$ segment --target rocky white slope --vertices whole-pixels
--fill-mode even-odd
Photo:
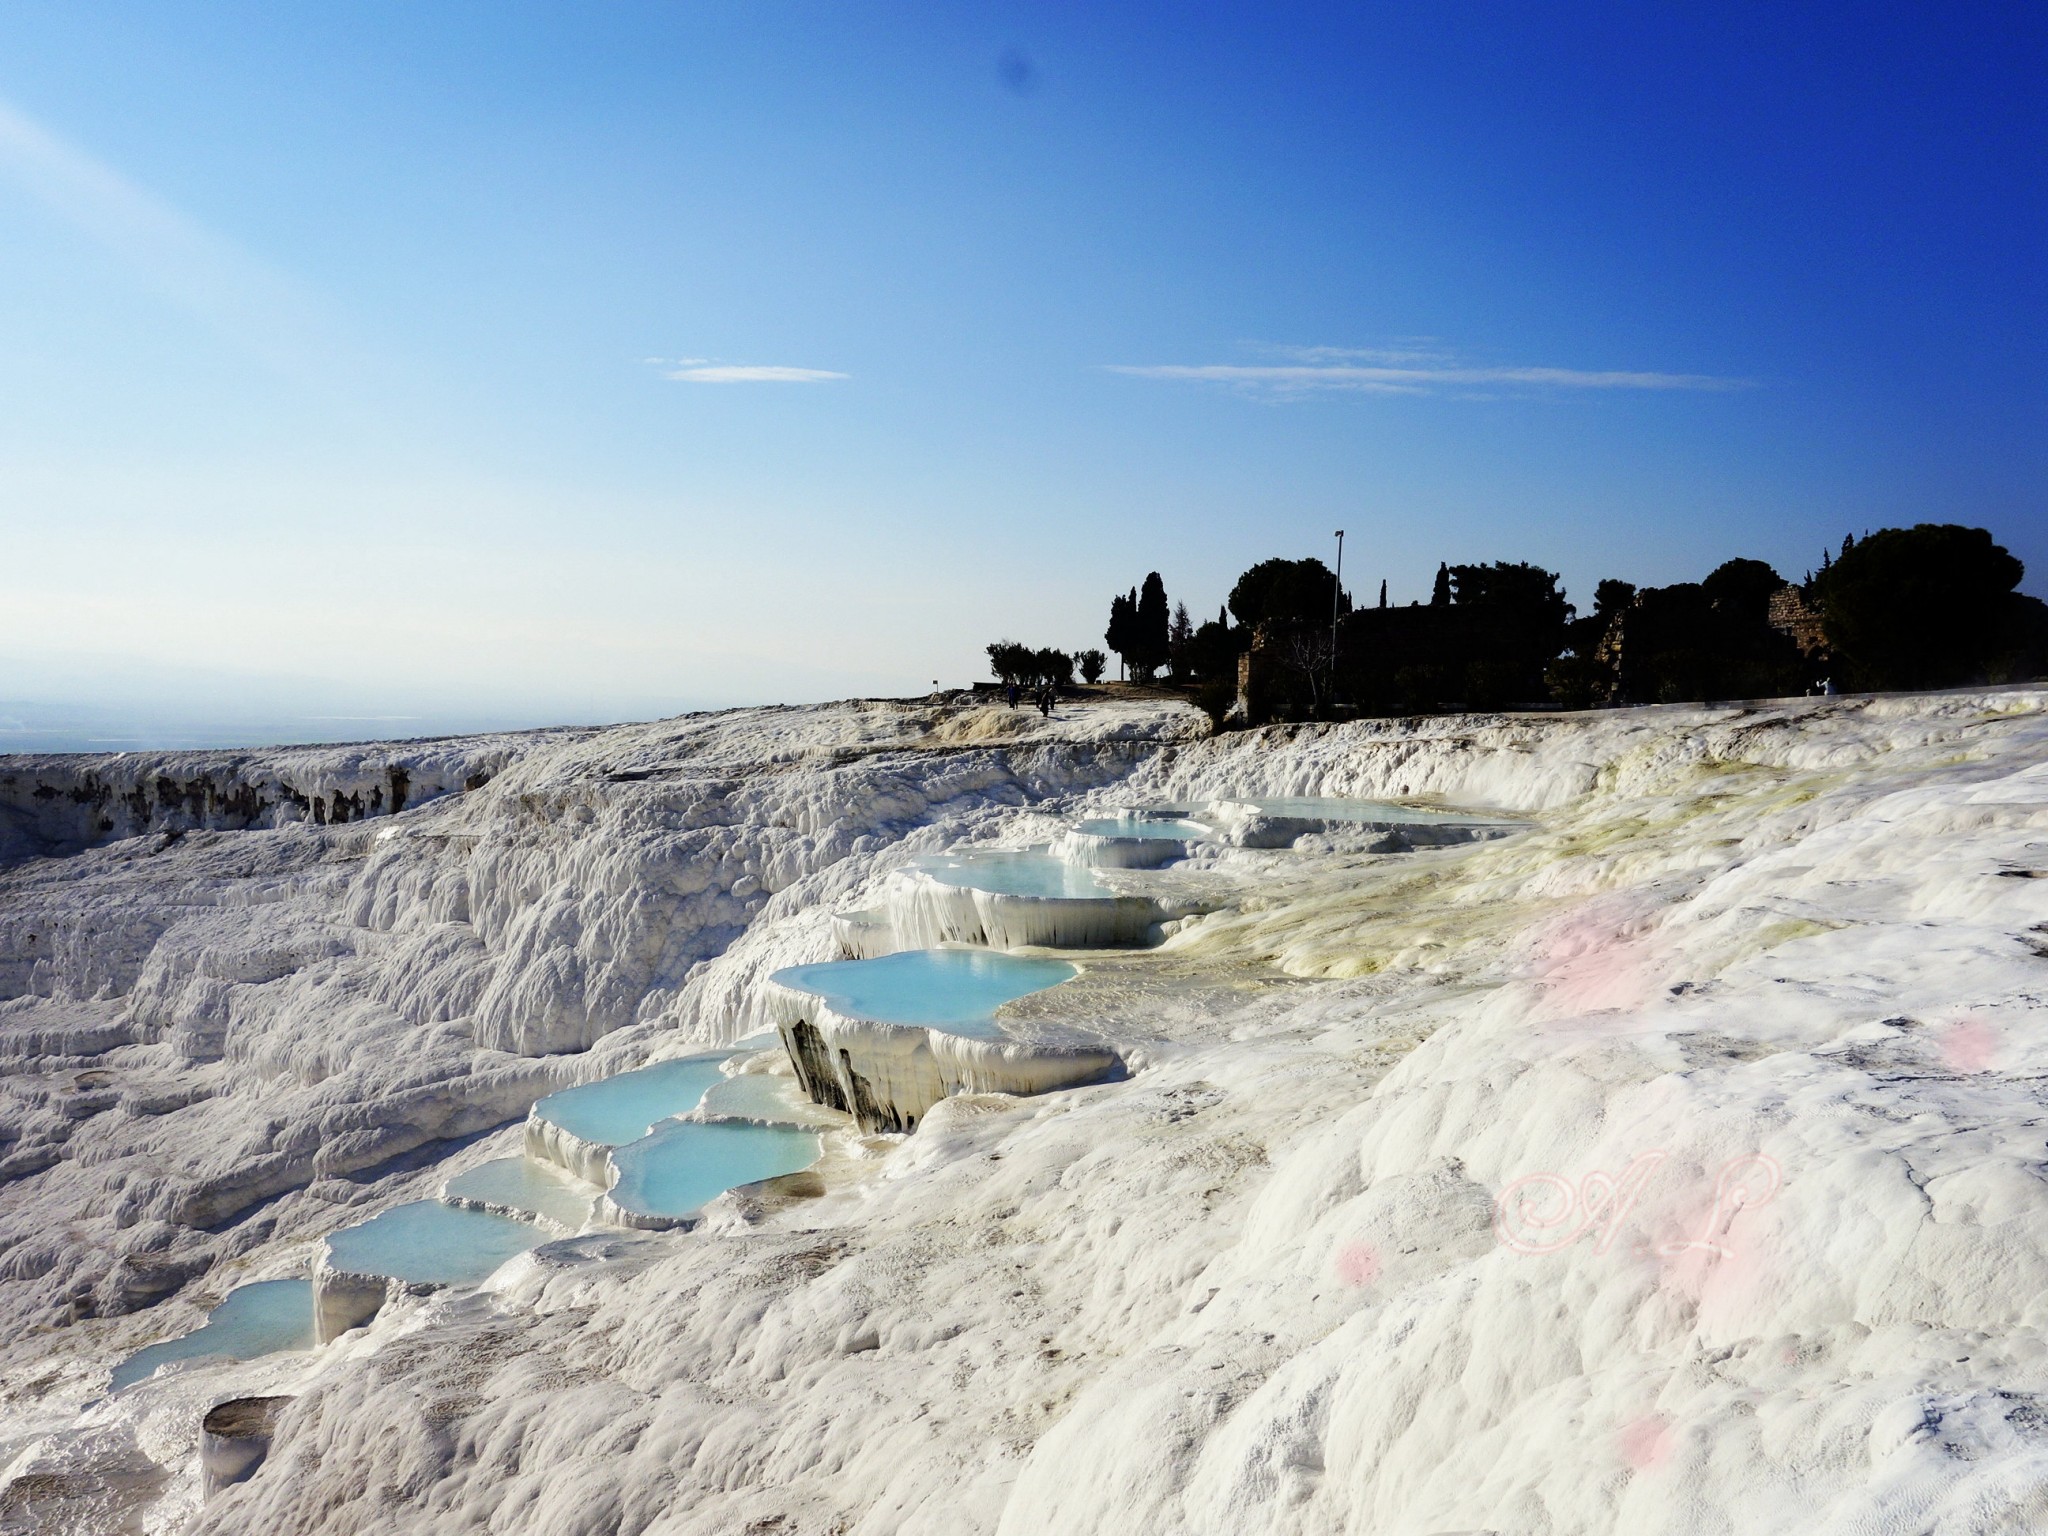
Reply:
[[[745,712],[616,730],[377,750],[344,771],[452,786],[406,811],[318,825],[277,808],[231,823],[185,789],[143,805],[140,836],[35,818],[55,797],[0,785],[22,861],[0,872],[0,1175],[0,1529],[300,1533],[2014,1531],[2048,1525],[2048,1035],[2048,699],[2017,693],[1273,731],[1202,740],[1189,714],[1121,705],[1042,722],[942,704]],[[539,1091],[754,1029],[768,971],[830,953],[829,913],[869,903],[904,860],[959,839],[1043,841],[1057,812],[1116,800],[1289,793],[1396,795],[1534,815],[1531,832],[1478,846],[1374,856],[1325,838],[1291,851],[1210,853],[1178,876],[1228,900],[1151,952],[1077,955],[1087,974],[1024,1007],[1121,1041],[1132,1077],[1035,1099],[962,1096],[833,1170],[824,1196],[772,1210],[729,1199],[693,1234],[596,1235],[550,1244],[503,1270],[489,1293],[408,1303],[318,1355],[180,1369],[98,1402],[119,1355],[194,1322],[232,1283],[303,1270],[317,1236],[517,1144],[516,1119]],[[207,1404],[262,1390],[296,1394],[261,1472],[200,1508],[193,1450]],[[22,785],[81,766],[10,759]],[[310,760],[239,774],[313,783]],[[336,764],[325,794],[363,792]]]

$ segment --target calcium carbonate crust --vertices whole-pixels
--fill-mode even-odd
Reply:
[[[1167,709],[1004,733],[986,709],[868,705],[738,714],[521,742],[487,783],[378,820],[132,837],[2,872],[0,1308],[6,1310],[0,1520],[166,1532],[1243,1532],[2023,1531],[2048,1523],[2048,1192],[2036,1084],[2048,1067],[2048,714],[2036,690],[1280,729],[1210,738]],[[539,1092],[761,1028],[770,972],[835,955],[832,915],[882,907],[895,871],[960,839],[1026,847],[1113,805],[1322,794],[1534,816],[1530,831],[1473,844],[1382,853],[1328,839],[1202,856],[1225,902],[1030,1004],[1115,1041],[1131,1076],[1026,1098],[962,1083],[903,1137],[848,1138],[809,1183],[716,1201],[688,1234],[591,1232],[514,1259],[482,1292],[399,1297],[317,1355],[183,1367],[97,1403],[108,1366],[242,1280],[295,1271],[326,1231],[437,1187],[450,1164],[504,1149]],[[288,1394],[261,1468],[200,1506],[196,1426],[213,1401]]]

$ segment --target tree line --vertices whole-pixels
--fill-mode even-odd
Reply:
[[[1239,705],[1240,658],[1251,654],[1252,714],[1265,720],[1535,707],[1572,708],[1798,694],[1829,686],[1842,690],[1918,689],[2023,680],[2048,671],[2048,606],[2016,590],[2025,568],[1983,528],[1921,523],[1850,538],[1796,582],[1758,559],[1732,558],[1696,582],[1642,588],[1617,578],[1600,581],[1584,615],[1569,601],[1557,573],[1523,561],[1439,565],[1429,601],[1390,607],[1383,581],[1375,604],[1358,607],[1319,558],[1263,560],[1240,575],[1215,618],[1195,625],[1184,603],[1171,605],[1159,573],[1112,599],[1104,642],[1130,680],[1186,684],[1219,721]],[[1075,665],[1092,684],[1107,667],[1100,649],[1073,656],[1001,642],[988,648],[994,674],[1005,681],[1070,683]]]
[[[1088,649],[1073,653],[1051,648],[1035,649],[1009,639],[989,644],[985,649],[989,659],[992,675],[1003,684],[1025,686],[1048,685],[1056,687],[1071,686],[1077,666],[1085,682],[1092,685],[1100,680],[1106,668],[1107,657],[1100,649]]]

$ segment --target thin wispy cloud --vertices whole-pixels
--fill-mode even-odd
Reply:
[[[178,306],[209,322],[226,338],[279,371],[304,378],[331,376],[341,346],[317,303],[298,284],[0,98],[0,183],[13,185],[128,265],[144,283]]]
[[[847,379],[850,375],[837,371],[777,365],[749,365],[719,364],[703,358],[661,360],[665,377],[672,381],[706,384],[764,383],[820,383]]]
[[[1326,346],[1275,346],[1258,349],[1300,364],[1362,364],[1388,366],[1445,365],[1455,362],[1455,355],[1439,347],[1425,344],[1423,339],[1386,347],[1364,348]]]
[[[1636,370],[1594,370],[1544,366],[1481,366],[1462,363],[1452,354],[1416,344],[1386,348],[1276,347],[1261,349],[1293,360],[1286,363],[1106,365],[1107,372],[1160,381],[1220,384],[1258,393],[1287,394],[1327,390],[1414,395],[1507,389],[1529,391],[1688,391],[1725,392],[1755,387],[1753,381],[1714,375]]]

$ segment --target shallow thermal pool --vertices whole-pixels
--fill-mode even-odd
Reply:
[[[587,1185],[582,1185],[524,1156],[496,1159],[471,1168],[448,1181],[443,1190],[443,1198],[477,1201],[546,1218],[572,1231],[580,1230],[588,1218],[593,1197]]]
[[[618,1147],[646,1135],[658,1122],[694,1110],[708,1088],[721,1080],[722,1055],[680,1058],[557,1092],[537,1101],[535,1113],[584,1141]]]
[[[799,1171],[817,1161],[821,1142],[816,1134],[793,1127],[742,1123],[708,1123],[673,1121],[611,1154],[618,1175],[610,1192],[613,1201],[626,1210],[653,1216],[680,1217],[695,1211],[717,1195],[740,1185]]]
[[[1379,801],[1303,796],[1277,797],[1221,797],[1210,804],[1250,805],[1267,817],[1347,822],[1459,825],[1494,822],[1498,819]]]
[[[922,858],[913,866],[945,884],[1013,896],[1076,899],[1103,899],[1112,894],[1089,870],[1037,850],[970,849]]]
[[[312,1283],[301,1278],[257,1282],[235,1288],[210,1312],[203,1326],[181,1337],[146,1347],[121,1363],[113,1372],[109,1390],[117,1391],[147,1377],[166,1363],[209,1356],[246,1360],[286,1350],[309,1349],[315,1344]]]
[[[396,1206],[365,1223],[330,1234],[327,1240],[328,1262],[333,1269],[359,1274],[389,1276],[408,1281],[458,1285],[479,1283],[511,1258],[546,1241],[548,1235],[532,1224],[490,1213],[450,1206],[435,1199]]]
[[[806,1113],[810,1108],[791,1078],[767,1073],[746,1073],[723,1079],[708,1091],[700,1106],[702,1113],[709,1117],[747,1119],[773,1123],[788,1123],[793,1116]]]
[[[879,1022],[936,1027],[950,1033],[986,1038],[999,1034],[993,1014],[1005,1002],[1066,982],[1079,972],[1064,961],[1016,957],[996,951],[962,948],[907,951],[881,958],[818,963],[781,970],[770,978],[781,985],[818,996],[838,1013]]]
[[[1083,820],[1075,827],[1078,832],[1092,836],[1111,838],[1145,840],[1194,841],[1215,837],[1213,829],[1194,821],[1171,817],[1132,816]]]

